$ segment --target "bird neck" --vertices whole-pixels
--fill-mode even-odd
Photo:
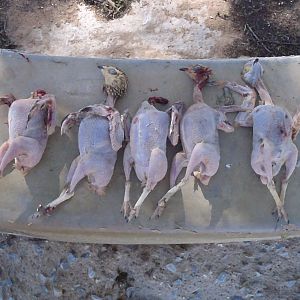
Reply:
[[[114,107],[115,106],[116,98],[109,94],[108,95],[106,101],[106,105],[112,107]]]

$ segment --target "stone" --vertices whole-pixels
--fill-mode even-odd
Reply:
[[[95,272],[92,267],[88,267],[88,277],[91,279],[93,279],[95,276],[96,275]]]
[[[176,269],[177,270],[175,265],[171,263],[169,264],[167,264],[166,267],[167,270],[173,273],[176,273]]]
[[[218,276],[216,280],[216,283],[220,284],[224,284],[226,281],[229,275],[227,272],[221,272]]]

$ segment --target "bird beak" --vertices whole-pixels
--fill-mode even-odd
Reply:
[[[97,69],[98,67],[101,71],[102,70],[104,66],[97,66]]]
[[[185,67],[183,68],[178,69],[181,71],[187,71],[189,69]]]

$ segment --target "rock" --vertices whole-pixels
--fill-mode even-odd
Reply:
[[[180,278],[178,279],[173,282],[173,286],[178,286],[182,285],[183,282]]]
[[[182,261],[184,259],[180,257],[176,257],[175,262],[178,263]]]
[[[14,263],[19,263],[21,262],[21,258],[15,253],[12,253],[8,254],[9,259]]]
[[[256,297],[263,297],[264,296],[262,292],[261,291],[257,291],[255,294]]]
[[[86,292],[87,291],[83,288],[79,286],[75,288],[75,291],[82,297]]]
[[[244,300],[244,298],[240,296],[236,295],[232,296],[231,295],[230,300]]]
[[[57,271],[54,269],[50,275],[48,279],[53,283],[57,281]]]
[[[228,273],[224,272],[223,272],[219,274],[216,280],[216,283],[221,284],[225,283],[229,275]]]
[[[34,243],[32,246],[34,254],[37,256],[42,256],[44,252],[44,249],[38,244]]]
[[[47,277],[40,273],[38,276],[39,280],[42,284],[45,284],[47,280]]]
[[[284,258],[289,258],[289,253],[285,251],[282,251],[278,253],[278,255]]]
[[[191,297],[187,299],[190,300],[201,300],[202,298],[200,289],[197,289],[197,290],[193,292]]]
[[[288,288],[292,288],[296,283],[298,281],[294,280],[289,280],[291,281],[286,281],[285,284]]]
[[[11,287],[13,284],[12,280],[10,278],[0,281],[0,287]]]
[[[285,244],[281,243],[276,243],[275,245],[275,249],[278,250],[284,248],[285,248]]]
[[[91,254],[90,252],[86,252],[84,253],[79,257],[84,258],[88,258],[92,255]]]
[[[93,279],[95,276],[96,275],[95,272],[92,267],[88,267],[88,277],[91,279]]]
[[[96,295],[91,295],[91,300],[103,300],[103,298],[99,297]]]
[[[62,294],[62,290],[55,288],[53,288],[53,293],[55,297],[61,297],[63,293]]]
[[[76,260],[77,259],[75,255],[73,253],[69,253],[67,257],[67,260],[69,264],[73,264]]]
[[[165,266],[167,270],[173,273],[176,273],[176,269],[177,270],[175,265],[171,263],[169,264],[168,264]]]
[[[70,265],[69,264],[66,260],[61,260],[60,264],[60,268],[64,270],[65,270],[69,269]]]
[[[130,287],[126,289],[126,297],[129,298],[133,296],[135,288],[134,287]]]

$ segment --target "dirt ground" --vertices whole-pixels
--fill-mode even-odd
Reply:
[[[0,299],[125,299],[229,299],[233,300],[250,299],[300,299],[300,239],[263,242],[245,242],[236,244],[152,246],[91,245],[55,242],[5,235],[0,237]],[[57,0],[16,0],[12,1],[0,1],[0,43],[2,48],[17,48],[27,52],[54,55],[69,55],[150,58],[193,58],[259,56],[300,55],[300,1],[249,0],[173,0],[163,1],[87,0],[83,1]]]

